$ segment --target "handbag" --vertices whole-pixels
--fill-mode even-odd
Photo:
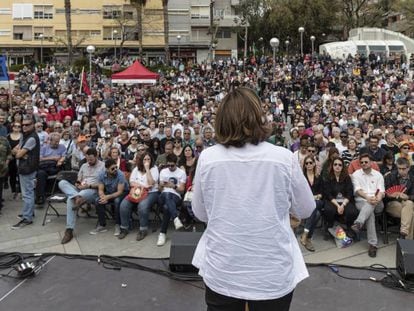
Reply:
[[[148,188],[134,187],[132,188],[131,188],[129,193],[126,198],[129,201],[133,203],[138,203],[142,201],[148,196],[149,190]]]

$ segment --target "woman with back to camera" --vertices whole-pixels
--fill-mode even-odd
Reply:
[[[312,192],[304,176],[297,160],[289,150],[265,142],[270,132],[270,128],[266,121],[259,97],[249,88],[238,88],[229,93],[223,100],[217,111],[215,132],[218,144],[204,150],[200,155],[194,180],[193,211],[198,220],[208,223],[207,227],[197,247],[192,264],[197,267],[206,285],[206,302],[210,311],[223,310],[243,310],[247,302],[251,310],[289,310],[291,299],[296,285],[308,275],[296,238],[290,227],[289,213],[298,218],[308,218],[316,207]]]

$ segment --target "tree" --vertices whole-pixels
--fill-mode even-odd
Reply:
[[[414,0],[406,0],[404,1],[399,1],[399,3],[395,6],[405,17],[405,32],[409,33],[414,34]]]
[[[169,29],[168,10],[168,0],[163,0],[162,4],[163,6],[163,11],[164,31],[164,38],[165,50],[165,54],[166,64],[169,65],[170,65],[170,61],[169,42]]]
[[[72,32],[71,13],[71,1],[69,0],[64,0],[65,15],[66,25],[67,40],[68,60],[68,65],[70,66],[72,62],[73,55],[72,36]]]
[[[137,25],[139,44],[139,55],[142,62],[143,59],[143,11],[145,6],[147,2],[146,0],[130,0],[130,2],[135,8],[137,12]]]

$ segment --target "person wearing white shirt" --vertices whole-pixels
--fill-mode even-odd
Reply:
[[[270,129],[265,121],[260,99],[253,91],[247,88],[236,88],[225,97],[217,112],[216,123],[216,136],[218,144],[203,151],[200,155],[194,180],[193,209],[196,218],[208,224],[198,244],[192,263],[197,267],[206,285],[206,302],[209,310],[243,310],[246,302],[253,311],[259,305],[261,310],[288,310],[296,284],[309,276],[296,238],[290,226],[290,214],[298,218],[304,219],[309,217],[315,208],[315,200],[297,160],[289,150],[266,142]]]
[[[126,237],[130,226],[131,212],[132,208],[137,207],[140,227],[136,240],[139,241],[145,238],[148,233],[149,213],[152,206],[158,202],[159,193],[158,192],[158,183],[159,175],[158,168],[153,164],[155,162],[150,153],[146,152],[136,157],[136,166],[133,170],[130,176],[130,185],[131,189],[134,188],[148,189],[148,196],[138,203],[134,203],[128,200],[128,196],[124,198],[120,205],[120,219],[121,217],[120,233],[117,238],[122,239]]]
[[[377,237],[375,225],[375,214],[379,214],[383,211],[384,207],[382,200],[385,193],[383,176],[377,171],[371,168],[371,157],[366,153],[359,155],[359,161],[362,168],[356,171],[351,175],[354,188],[355,200],[357,209],[360,211],[358,216],[351,228],[358,234],[365,223],[366,225],[368,242],[369,246],[368,255],[371,257],[376,257],[378,240]]]

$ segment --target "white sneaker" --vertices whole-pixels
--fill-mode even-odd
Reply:
[[[98,225],[95,229],[89,232],[91,235],[95,235],[99,233],[102,233],[107,231],[106,227]]]
[[[178,230],[184,227],[180,219],[178,218],[180,217],[176,217],[175,219],[174,217],[174,225],[176,230]]]
[[[158,237],[157,244],[157,246],[163,246],[166,242],[166,234],[164,233],[160,233]]]
[[[114,230],[114,236],[119,236],[121,232],[120,225],[116,224]]]

